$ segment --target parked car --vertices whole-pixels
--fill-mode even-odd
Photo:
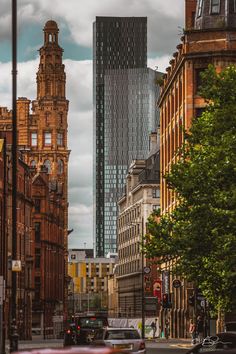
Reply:
[[[15,354],[124,354],[125,352],[118,350],[114,350],[110,348],[106,348],[78,347],[71,347],[73,348],[55,349],[37,349],[30,351],[23,351],[12,353]]]
[[[235,332],[236,334],[236,321],[232,321],[230,322],[226,322],[225,325],[225,332]]]
[[[101,330],[96,333],[93,345],[113,348],[123,350],[127,353],[128,352],[132,352],[132,354],[146,354],[145,344],[144,340],[142,340],[139,333],[136,329],[128,328],[109,328],[109,327]]]
[[[207,337],[203,340],[203,342],[196,345],[192,348],[188,350],[186,354],[190,354],[207,353],[215,354],[216,353],[220,354],[221,353],[236,354],[236,333],[230,332],[221,332],[223,333],[219,333],[215,336]]]
[[[68,328],[65,329],[64,340],[64,346],[79,345],[88,345],[92,343],[94,339],[95,335],[97,331],[105,326],[108,326],[108,322],[107,317],[102,316],[84,315],[82,316],[78,316],[74,317],[73,330],[68,330]]]

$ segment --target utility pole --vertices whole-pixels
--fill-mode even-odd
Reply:
[[[142,339],[145,339],[145,292],[144,285],[145,287],[144,280],[144,237],[144,223],[143,218],[142,216],[141,228],[142,232],[141,237],[142,238],[141,241],[141,268],[142,266],[141,273],[141,292],[142,290],[141,299],[142,302],[141,307],[142,329],[141,331]]]
[[[17,157],[17,91],[17,0],[12,0],[12,260],[17,260]],[[11,319],[10,342],[10,352],[18,351],[18,344],[17,321],[17,274],[12,268],[12,283],[11,306]]]

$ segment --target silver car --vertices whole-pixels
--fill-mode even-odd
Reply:
[[[142,340],[139,333],[136,329],[130,328],[108,328],[110,327],[102,329],[104,330],[97,331],[93,344],[97,346],[104,346],[116,349],[122,350],[122,351],[134,354],[146,354],[145,343],[143,339]]]

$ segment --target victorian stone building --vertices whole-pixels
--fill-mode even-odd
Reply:
[[[53,320],[54,315],[59,316],[62,322],[66,314],[67,284],[67,261],[68,197],[67,193],[68,183],[68,167],[69,151],[67,147],[67,124],[68,102],[65,96],[65,87],[66,79],[62,58],[63,50],[58,43],[58,34],[59,30],[56,22],[50,20],[44,26],[44,42],[39,51],[40,55],[40,61],[37,76],[37,98],[32,102],[23,96],[17,100],[17,123],[18,139],[17,143],[19,156],[18,165],[18,202],[19,210],[17,220],[18,240],[17,251],[22,263],[22,271],[17,274],[18,290],[17,315],[18,327],[27,328],[27,334],[20,334],[22,338],[30,338],[32,326],[40,327],[45,336],[52,334]],[[0,107],[0,133],[3,137],[8,136],[8,146],[10,155],[11,147],[12,112],[4,107]],[[5,215],[5,226],[1,222],[1,242],[6,242],[8,256],[11,251],[10,223]],[[5,305],[6,309],[10,300],[11,278],[11,271],[8,271],[6,277],[7,286],[9,293]],[[6,164],[4,182],[10,185],[11,175],[11,166]],[[8,211],[11,202],[9,189],[9,199],[6,203],[3,213],[1,209],[1,219]],[[0,191],[1,201],[4,196],[4,184],[0,182]],[[4,164],[2,147],[0,164]],[[4,253],[1,246],[1,258]],[[23,206],[22,197],[25,201]]]
[[[126,181],[125,193],[118,202],[119,212],[117,227],[118,229],[118,239],[117,243],[118,251],[118,264],[116,270],[116,277],[118,289],[118,307],[120,316],[129,317],[141,317],[142,311],[143,291],[145,296],[153,297],[154,291],[153,286],[158,276],[157,268],[152,262],[145,258],[142,248],[142,237],[147,233],[146,223],[149,216],[153,211],[160,208],[160,177],[159,140],[157,143],[157,132],[151,135],[151,145],[153,149],[147,159],[139,160],[134,160],[130,165]],[[145,311],[146,315],[157,316],[158,307],[153,311],[149,312]],[[143,269],[146,265],[151,271],[144,276]]]
[[[200,115],[204,109],[205,103],[199,94],[200,74],[209,64],[213,64],[219,72],[224,67],[231,64],[236,64],[236,2],[233,0],[200,0],[196,1],[192,0],[185,0],[186,20],[185,29],[181,44],[177,45],[177,50],[170,61],[170,65],[166,70],[159,103],[160,111],[160,128],[161,126],[160,144],[161,176],[166,174],[170,169],[172,163],[176,162],[178,158],[177,154],[178,148],[183,144],[183,129],[188,130],[191,124],[192,117]],[[176,289],[172,288],[172,280],[169,276],[169,291],[172,303],[172,309],[163,311],[163,316],[170,318],[171,328],[171,335],[175,337],[182,337],[187,335],[188,319],[193,317],[193,307],[188,304],[189,297],[193,292],[192,285],[184,283],[180,288]],[[161,177],[161,207],[162,213],[170,212],[175,206],[176,202],[175,195],[167,188],[165,180]],[[165,263],[162,270],[169,269]]]

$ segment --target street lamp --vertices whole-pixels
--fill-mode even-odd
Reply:
[[[145,292],[144,285],[145,287],[144,280],[144,241],[143,237],[144,233],[144,221],[142,216],[141,223],[141,242],[138,244],[142,246],[140,247],[141,255],[141,335],[142,339],[145,339]],[[133,222],[132,220],[131,225],[136,225],[136,224],[140,225],[140,222]]]
[[[17,157],[17,99],[16,101],[17,93],[17,0],[12,0],[12,260],[17,260]],[[17,309],[17,273],[14,271],[12,271],[12,275],[11,318],[10,344],[10,352],[17,351],[18,349],[18,342],[17,323],[16,319]]]

